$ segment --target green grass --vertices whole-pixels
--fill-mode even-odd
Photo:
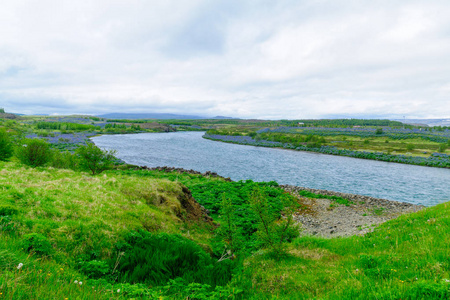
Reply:
[[[364,236],[328,239],[313,237],[300,237],[287,245],[288,256],[276,257],[265,249],[255,250],[243,258],[241,271],[215,271],[217,257],[204,254],[214,252],[213,225],[190,218],[182,203],[186,198],[186,185],[192,190],[193,195],[208,195],[207,200],[211,201],[223,193],[236,201],[238,207],[244,205],[252,182],[231,183],[219,178],[190,174],[168,173],[156,171],[112,170],[93,177],[85,173],[47,168],[32,169],[15,162],[0,162],[0,267],[0,299],[160,299],[267,299],[449,299],[450,292],[450,205],[446,203],[389,221]],[[144,247],[133,234],[137,229],[147,233],[143,236],[151,246],[154,240],[167,235],[167,241],[175,241],[175,246],[160,244],[161,249],[177,249],[183,245],[200,255],[181,259],[194,265],[196,282],[189,281],[191,276],[179,277],[164,284],[167,278],[155,280],[157,286],[136,282],[114,281],[114,270],[122,270],[131,258],[138,261],[152,255],[160,255],[171,264],[181,264],[174,255],[165,250],[160,253],[150,251],[160,246]],[[126,245],[132,246],[136,242],[142,247],[126,256]],[[274,198],[282,196],[267,183],[267,190]],[[213,276],[217,275],[221,285],[214,287]],[[232,279],[221,277],[222,272]],[[373,214],[384,213],[374,209]],[[155,262],[161,263],[161,259],[153,258]],[[159,272],[155,278],[163,278]]]
[[[278,295],[280,299],[443,299],[450,298],[450,210],[448,202],[410,215],[406,215],[385,223],[373,232],[362,236],[328,239],[305,237],[295,240],[290,249],[290,257],[281,261],[269,258],[263,254],[253,255],[246,263],[247,278],[243,283],[257,290],[253,299],[271,299],[272,295]]]
[[[190,218],[189,212],[184,209],[181,202],[186,200],[185,189],[182,184],[163,179],[151,178],[140,178],[118,174],[112,172],[93,177],[85,173],[47,168],[32,169],[13,162],[0,162],[0,245],[0,295],[6,299],[63,299],[67,297],[71,299],[105,299],[111,297],[113,290],[106,291],[105,284],[91,279],[81,272],[84,265],[92,265],[92,261],[115,262],[120,254],[115,248],[132,230],[145,230],[151,232],[161,232],[186,238],[193,241],[203,249],[208,250],[208,242],[212,235],[213,225]],[[40,236],[43,240],[32,240],[31,247],[24,242],[29,237],[35,237]],[[140,295],[135,290],[137,286],[127,287],[130,291],[128,295]],[[73,285],[74,280],[83,281],[84,285]],[[21,270],[17,269],[19,262],[23,264]],[[150,291],[147,286],[144,290],[147,295]],[[121,293],[113,296],[119,298]]]

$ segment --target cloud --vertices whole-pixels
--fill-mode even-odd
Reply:
[[[8,111],[31,113],[48,113],[163,112],[204,115],[226,115],[249,118],[317,118],[329,116],[377,116],[406,115],[410,117],[449,117],[450,75],[450,6],[447,1],[381,1],[360,3],[352,1],[213,1],[195,0],[187,2],[134,0],[130,2],[101,0],[85,2],[44,0],[37,2],[5,0],[0,15],[0,105]]]

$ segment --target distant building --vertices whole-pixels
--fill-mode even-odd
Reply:
[[[298,122],[298,125],[303,126],[305,124],[302,122]]]

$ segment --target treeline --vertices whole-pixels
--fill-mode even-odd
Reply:
[[[395,127],[399,127],[410,126],[397,121],[386,120],[374,119],[325,119],[313,120],[298,120],[294,122],[290,122],[291,126],[298,126],[298,123],[304,123],[305,127],[306,126],[320,127],[318,126],[326,127],[338,127],[361,126],[372,126]]]
[[[163,123],[188,126],[193,125],[203,126],[208,125],[243,125],[269,127],[290,126],[296,127],[298,126],[323,127],[339,127],[362,126],[371,126],[394,127],[414,127],[397,121],[373,119],[327,119],[283,120],[263,120],[251,119],[247,120],[241,119],[202,119],[200,120],[161,120],[158,122]]]
[[[100,127],[92,125],[84,124],[73,123],[59,122],[37,122],[35,125],[36,129],[41,129],[62,130],[71,130],[76,131],[95,130],[100,129]]]
[[[216,125],[255,126],[264,127],[295,126],[326,127],[341,127],[364,126],[400,127],[414,127],[397,121],[373,119],[317,119],[295,120],[269,120],[247,119],[196,119],[190,120],[168,119],[163,120],[158,120],[158,123],[165,124],[169,124],[183,126],[208,126],[208,127]],[[115,119],[110,119],[106,122],[115,123],[144,123],[153,122],[156,120],[143,120]]]
[[[121,119],[108,119],[107,122],[110,123],[145,123],[154,122],[154,120],[139,120]]]

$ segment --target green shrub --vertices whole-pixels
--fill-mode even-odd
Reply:
[[[411,151],[415,149],[415,145],[411,143],[410,143],[406,145],[406,149],[409,151]]]
[[[194,242],[178,235],[171,235],[163,233],[158,234],[154,234],[143,231],[132,232],[125,238],[126,244],[122,244],[119,250],[125,252],[117,268],[119,275],[119,281],[131,283],[143,283],[154,286],[166,284],[170,279],[181,278],[187,282],[205,283],[213,286],[226,284],[231,279],[232,271],[235,265],[234,261],[229,260],[218,262],[214,260],[198,245]]]
[[[0,161],[4,161],[10,158],[13,154],[13,147],[11,139],[9,133],[3,128],[1,129],[0,130]]]
[[[50,255],[52,251],[52,247],[46,237],[41,234],[33,233],[24,236],[24,239],[22,243],[22,246],[25,251],[32,253],[34,253],[41,256],[46,256]]]
[[[85,262],[85,261],[80,262],[80,270],[89,277],[92,278],[99,278],[103,277],[111,272],[111,270],[107,262],[106,261],[94,260],[93,260]]]
[[[259,241],[262,245],[270,249],[271,253],[275,255],[275,258],[279,258],[285,254],[285,243],[291,241],[299,235],[299,228],[294,224],[292,216],[295,209],[298,205],[296,202],[286,197],[283,206],[284,218],[278,221],[278,214],[272,210],[267,196],[264,191],[256,187],[252,194],[250,202],[250,206],[257,218],[257,230],[256,234]]]
[[[76,170],[78,169],[79,161],[76,155],[73,154],[67,151],[62,152],[55,150],[53,154],[53,158],[51,162],[51,166],[55,168],[64,169],[69,169]]]
[[[20,161],[25,164],[32,167],[36,167],[43,166],[51,160],[52,156],[52,152],[47,142],[43,140],[39,139],[24,139],[21,144],[17,147],[16,154]]]
[[[217,229],[215,233],[217,238],[225,243],[224,247],[219,248],[225,248],[218,251],[226,251],[222,254],[226,254],[227,251],[233,252],[239,251],[242,247],[242,229],[238,227],[235,221],[236,218],[235,213],[236,208],[233,205],[231,198],[227,198],[223,192],[220,212],[222,221],[220,226]],[[227,255],[233,255],[231,253]]]
[[[0,205],[0,216],[9,216],[14,215],[18,213],[18,209],[10,205]]]
[[[231,182],[208,182],[191,186],[189,187],[195,199],[209,211],[213,217],[219,217],[219,213],[222,208],[221,201],[216,200],[222,198],[224,194],[229,198],[234,209],[232,216],[232,221],[242,232],[246,239],[250,238],[256,230],[257,219],[250,207],[250,199],[254,188],[258,187],[264,190],[270,204],[270,210],[279,217],[283,206],[283,202],[294,197],[275,186],[279,185],[275,181],[267,182],[254,182],[250,179],[245,181]]]
[[[77,149],[77,153],[80,158],[80,167],[85,170],[90,172],[94,175],[98,174],[108,169],[113,165],[116,160],[114,156],[116,152],[113,150],[110,151],[102,150],[91,143],[89,143],[85,146],[82,146]]]
[[[0,215],[0,231],[7,232],[11,232],[15,230],[16,229],[16,225],[11,216],[7,215]]]

